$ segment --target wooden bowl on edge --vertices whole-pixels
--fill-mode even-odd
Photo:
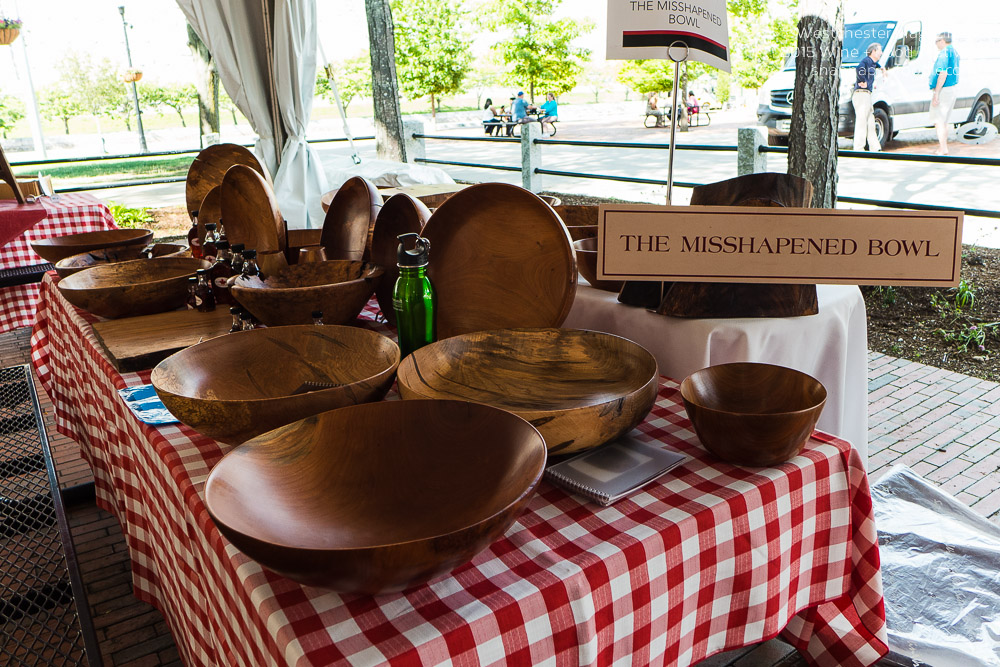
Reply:
[[[33,251],[47,261],[54,263],[71,256],[90,251],[105,249],[122,248],[132,246],[144,247],[152,240],[153,232],[147,229],[138,229],[122,228],[116,229],[96,231],[52,237],[30,242]]]
[[[737,362],[708,367],[691,374],[681,383],[681,394],[688,415],[701,442],[709,452],[729,463],[753,467],[777,465],[799,454],[815,428],[826,401],[827,391],[819,381],[804,373],[785,367],[763,363]]]
[[[239,444],[269,430],[318,413],[358,403],[381,400],[393,382],[400,357],[399,348],[393,341],[375,332],[357,327],[308,325],[266,328],[224,335],[198,344],[176,353],[159,363],[151,373],[151,382],[166,407],[177,419],[203,434],[229,444]]]
[[[515,415],[488,406],[456,401],[389,401],[334,410],[296,422],[264,434],[231,451],[212,470],[205,487],[205,504],[218,529],[239,549],[264,566],[305,585],[325,587],[343,593],[376,594],[410,589],[464,564],[506,532],[530,500],[542,476],[547,456],[539,431]]]
[[[403,399],[424,398],[465,400],[491,405],[521,415],[539,429],[551,454],[564,454],[595,447],[615,439],[640,423],[651,409],[657,395],[659,378],[656,361],[652,354],[631,340],[597,331],[545,328],[541,329],[506,329],[473,333],[442,340],[419,349],[401,361],[397,377],[399,392]]]
[[[57,286],[61,294],[73,305],[99,316],[112,319],[123,317],[159,313],[182,307],[186,301],[188,280],[198,269],[211,267],[209,262],[189,257],[162,257],[151,259],[144,259],[100,265],[80,271],[60,280]]]
[[[378,214],[373,232],[371,246],[371,261],[384,269],[385,273],[376,288],[376,294],[382,314],[393,327],[397,324],[392,301],[392,293],[399,274],[397,263],[398,236],[405,233],[419,233],[431,215],[429,209],[417,199],[404,193],[399,193],[389,198],[382,207]]]
[[[574,241],[573,245],[577,258],[577,264],[581,275],[596,289],[618,293],[624,283],[623,281],[599,280],[597,276],[597,237],[592,238],[586,238]]]

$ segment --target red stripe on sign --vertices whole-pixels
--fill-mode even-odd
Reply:
[[[667,35],[671,36],[675,35],[684,36],[695,37],[703,40],[717,46],[722,49],[728,51],[727,47],[702,35],[685,31],[669,30],[642,30],[640,31],[623,31],[623,36],[656,35]]]

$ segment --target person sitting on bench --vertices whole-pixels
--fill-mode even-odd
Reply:
[[[693,114],[699,114],[699,106],[697,98],[693,91],[689,91],[687,101],[687,112],[689,116]]]
[[[523,91],[519,91],[516,98],[512,104],[512,116],[511,118],[512,124],[508,126],[507,132],[507,136],[513,136],[513,127],[517,124],[523,124],[534,121],[528,117],[529,105],[527,101],[524,97]]]
[[[554,126],[551,124],[559,120],[557,111],[558,105],[554,93],[549,92],[546,96],[546,101],[540,107],[542,114],[539,119],[541,126],[542,133],[545,134],[545,124],[549,123],[551,129],[554,133]]]
[[[482,120],[486,134],[492,136],[495,130],[499,130],[500,125],[502,121],[496,117],[498,114],[496,109],[495,109],[491,98],[487,98],[483,109]],[[498,131],[496,136],[500,136]]]
[[[656,117],[656,122],[655,127],[664,127],[664,111],[658,107],[658,100],[656,92],[651,92],[647,100],[646,111],[646,115]]]

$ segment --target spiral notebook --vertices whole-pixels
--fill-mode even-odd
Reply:
[[[637,439],[634,435],[629,434],[613,442],[553,465],[546,470],[546,476],[554,483],[570,491],[581,495],[606,507],[648,484],[687,460],[688,456]]]

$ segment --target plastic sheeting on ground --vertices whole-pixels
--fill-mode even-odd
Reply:
[[[1000,528],[903,466],[897,466],[871,486],[879,541],[890,648],[895,654],[937,667],[1000,666]]]

